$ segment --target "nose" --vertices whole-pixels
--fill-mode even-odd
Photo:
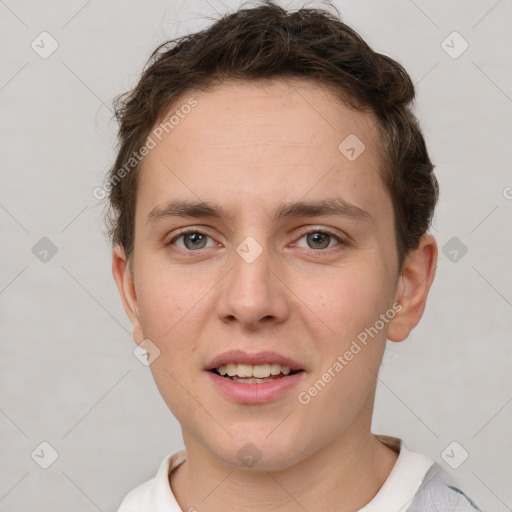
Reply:
[[[287,292],[287,288],[284,283],[284,276],[280,275],[278,263],[265,248],[255,261],[247,260],[234,251],[232,259],[233,266],[220,284],[217,306],[217,313],[222,322],[234,325],[237,324],[244,329],[253,331],[262,328],[270,328],[285,321],[289,314],[290,307]]]

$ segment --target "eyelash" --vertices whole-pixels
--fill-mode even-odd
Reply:
[[[349,245],[347,241],[341,237],[328,230],[315,228],[302,232],[301,234],[294,244],[295,246],[298,241],[310,234],[319,233],[324,235],[328,235],[332,239],[336,240],[338,243],[331,247],[323,248],[320,249],[306,248],[315,253],[326,252],[335,250],[339,250],[343,247]]]
[[[317,233],[327,235],[339,242],[334,246],[321,249],[317,249],[309,248],[309,250],[316,253],[321,252],[326,252],[338,248],[338,251],[341,247],[349,245],[348,241],[333,233],[328,230],[322,229],[312,229],[302,232],[301,234],[294,243],[295,246],[299,240],[310,234]],[[186,228],[181,231],[168,242],[165,243],[165,246],[170,247],[179,239],[185,235],[190,234],[199,234],[207,236],[212,239],[214,238],[196,228]],[[173,248],[174,251],[187,254],[191,254],[202,251],[200,249],[194,250],[178,248]]]

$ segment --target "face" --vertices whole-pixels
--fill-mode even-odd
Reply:
[[[137,344],[148,338],[160,352],[150,367],[160,393],[182,426],[184,439],[220,460],[238,466],[246,463],[246,455],[259,459],[256,467],[275,470],[288,467],[359,432],[369,430],[376,378],[386,340],[405,313],[398,304],[404,291],[403,276],[398,276],[392,204],[380,175],[381,156],[375,123],[371,115],[351,110],[318,84],[274,82],[238,84],[226,83],[211,90],[191,94],[198,104],[164,136],[143,160],[136,207],[133,282],[120,247],[114,250],[114,273],[134,329]],[[211,370],[215,368],[240,375],[233,380]],[[254,366],[232,366],[227,363],[250,363]],[[250,374],[254,380],[239,381]]]

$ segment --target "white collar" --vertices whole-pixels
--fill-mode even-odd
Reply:
[[[391,472],[381,488],[371,501],[357,512],[382,512],[383,510],[391,512],[405,512],[408,508],[419,489],[427,472],[435,462],[427,456],[413,451],[407,448],[402,440],[388,436],[377,435],[376,437],[384,443],[399,453],[399,455]]]
[[[430,458],[422,454],[409,450],[400,439],[388,436],[376,435],[384,443],[399,453],[397,460],[391,472],[381,488],[372,500],[357,512],[381,512],[385,510],[391,512],[405,512],[419,489],[427,472],[434,463]],[[157,510],[161,512],[182,512],[171,489],[169,482],[169,473],[186,460],[186,449],[181,449],[168,454],[162,461],[154,478],[138,486],[129,493],[122,502],[118,512],[153,512]]]

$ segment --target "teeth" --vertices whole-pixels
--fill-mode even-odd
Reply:
[[[255,377],[253,378],[263,379],[267,378],[271,375],[275,376],[281,374],[288,375],[291,371],[290,367],[282,366],[278,363],[254,365],[231,363],[227,363],[229,364],[218,367],[217,370],[221,375],[227,375],[231,377],[238,376],[236,377],[248,378]]]
[[[273,375],[278,375],[281,371],[281,365],[276,363],[274,363],[270,365],[270,374]]]
[[[240,377],[252,377],[252,366],[250,365],[242,364],[238,364],[236,370],[236,375]]]
[[[232,381],[239,382],[247,384],[260,384],[268,382],[271,382],[275,379],[267,378],[239,378],[235,376],[236,377],[232,377]]]
[[[232,363],[227,364],[227,365],[220,368],[219,371],[222,375],[223,374],[227,373],[229,376],[233,376],[236,375],[237,371],[237,365]],[[222,369],[225,372],[223,373],[222,373]]]
[[[271,374],[270,364],[264,364],[262,365],[256,365],[252,367],[250,376],[257,378],[268,378]]]

